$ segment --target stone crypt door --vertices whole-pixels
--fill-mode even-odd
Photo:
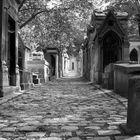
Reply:
[[[103,38],[102,53],[102,64],[101,62],[103,72],[105,72],[105,70],[109,64],[114,63],[117,61],[121,60],[122,51],[121,46],[120,39],[118,35],[114,32],[112,31],[110,31],[106,33]]]
[[[103,37],[103,39],[101,51],[101,70],[103,74],[102,75],[102,82],[105,87],[110,88],[112,89],[114,85],[114,73],[113,64],[118,61],[122,59],[122,49],[121,40],[119,36],[115,32],[110,30],[110,31],[107,32]]]
[[[8,32],[8,66],[9,72],[8,70],[9,74],[8,72],[9,78],[9,85],[12,86],[16,86],[16,46],[15,42],[16,44],[15,31],[15,22],[9,15],[8,20],[8,26],[9,24],[8,29],[9,27]]]

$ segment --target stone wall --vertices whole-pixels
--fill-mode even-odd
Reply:
[[[129,87],[129,80],[131,76],[132,78],[132,76],[140,74],[140,65],[138,64],[133,64],[126,63],[122,64],[115,64],[114,67],[114,91],[122,96],[127,97],[128,97]]]
[[[87,32],[87,38],[85,39],[85,43],[83,48],[84,54],[84,74],[87,79],[95,83],[102,84],[104,81],[105,69],[110,63],[116,63],[116,62],[121,60],[125,61],[129,61],[129,44],[127,36],[127,22],[128,16],[125,14],[120,14],[116,13],[115,14],[113,10],[108,10],[107,14],[103,12],[102,13],[94,12],[93,13],[90,24],[88,27]],[[115,42],[113,46],[113,47],[118,49],[114,50],[109,47],[107,49],[107,44],[104,44],[106,37],[110,37],[113,41],[115,37],[115,39],[118,47],[115,47]],[[107,75],[112,75],[111,79],[113,80],[113,71],[112,71]],[[114,57],[110,59],[109,58],[108,56]],[[110,47],[112,43],[111,42],[108,46],[110,45]],[[115,52],[117,52],[116,56]],[[114,55],[111,54],[113,53]]]
[[[0,40],[0,58],[1,56],[0,65],[0,74],[1,72],[0,78],[1,84],[0,88],[1,96],[6,95],[2,93],[4,92],[9,94],[10,92],[8,92],[11,86],[16,88],[19,89],[20,87],[20,80],[18,64],[18,32],[17,34],[18,26],[17,22],[18,18],[18,5],[17,1],[13,0],[1,0],[0,3],[0,19],[1,17],[0,24],[0,35],[1,33]],[[11,94],[13,92],[11,89]],[[8,25],[9,23],[9,27]],[[9,39],[8,37],[9,35]]]
[[[44,83],[48,81],[48,77],[49,67],[49,63],[47,61],[43,60],[29,60],[31,61],[27,61],[27,64],[28,70],[35,74],[37,74],[39,79],[40,79],[41,83]]]

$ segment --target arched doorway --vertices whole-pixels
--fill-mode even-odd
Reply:
[[[122,58],[122,57],[121,40],[119,36],[113,31],[108,31],[103,37],[102,43],[101,54],[101,71],[102,73],[101,78],[102,76],[101,82],[104,87],[109,89],[113,89],[114,85],[114,71],[113,64],[117,61],[121,60]]]
[[[51,72],[52,76],[55,76],[55,72],[56,60],[54,55],[50,55],[51,57]]]
[[[138,61],[138,53],[136,49],[135,48],[131,50],[133,51],[130,52],[130,60],[133,61]]]
[[[110,31],[106,33],[103,38],[102,51],[102,71],[104,72],[105,69],[109,64],[114,63],[119,60],[121,60],[122,54],[121,44],[119,36],[114,32],[112,31]]]
[[[8,18],[8,66],[9,82],[10,86],[16,86],[16,23],[14,19],[9,15]]]

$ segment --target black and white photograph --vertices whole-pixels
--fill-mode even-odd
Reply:
[[[140,140],[140,0],[0,0],[0,140]]]

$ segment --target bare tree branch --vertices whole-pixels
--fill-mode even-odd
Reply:
[[[25,2],[26,2],[26,0],[22,0],[22,1],[18,8],[18,11],[20,11],[20,10]]]
[[[20,10],[20,12],[23,12],[31,10],[41,10],[41,8],[28,8]]]
[[[21,25],[20,26],[19,28],[21,29],[22,28],[25,26],[31,21],[38,15],[44,12],[50,12],[56,10],[55,8],[57,7],[55,7],[51,9],[50,10],[46,9],[40,11],[34,14],[26,21]],[[64,11],[68,10],[70,8],[63,8]]]
[[[35,18],[36,16],[44,12],[47,12],[49,10],[43,10],[41,11],[40,11],[34,14],[26,21],[21,25],[20,26],[20,30],[22,28]]]

